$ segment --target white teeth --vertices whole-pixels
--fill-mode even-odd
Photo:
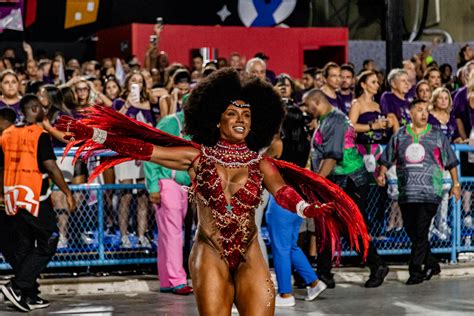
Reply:
[[[233,128],[236,132],[243,133],[245,129],[242,127],[235,127]]]

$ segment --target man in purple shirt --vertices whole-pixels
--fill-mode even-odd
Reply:
[[[341,65],[341,79],[340,90],[338,94],[344,106],[343,112],[347,115],[350,110],[353,98],[353,93],[354,79],[355,73],[353,67],[347,64]]]
[[[406,95],[410,89],[410,85],[408,81],[408,74],[404,69],[396,68],[391,70],[388,76],[388,81],[391,87],[391,92],[384,92],[381,97],[380,103],[381,109],[382,114],[387,115],[388,113],[392,113],[396,115],[398,119],[401,127],[411,122],[409,111],[409,103],[406,99]]]
[[[328,62],[323,69],[323,76],[325,79],[325,85],[320,89],[325,95],[329,103],[334,107],[340,110],[344,113],[346,113],[343,101],[337,92],[340,88],[341,82],[341,69],[338,64],[332,62]]]

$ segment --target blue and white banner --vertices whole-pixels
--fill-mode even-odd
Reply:
[[[242,22],[245,26],[260,27],[271,27],[279,24],[289,17],[293,12],[297,4],[297,0],[238,0],[238,13]]]

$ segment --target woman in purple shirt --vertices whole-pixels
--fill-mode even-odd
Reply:
[[[378,160],[383,150],[381,144],[386,144],[390,138],[399,128],[398,119],[394,113],[388,113],[385,117],[381,112],[380,105],[373,100],[379,88],[379,84],[377,74],[372,71],[365,71],[358,76],[355,88],[355,95],[356,99],[354,100],[349,113],[349,117],[354,126],[357,136],[356,141],[359,153],[363,155],[365,164],[367,171],[377,177],[378,170],[376,161]],[[391,230],[395,226],[401,227],[400,221],[401,217],[397,202],[391,204],[391,209],[387,231]],[[378,212],[377,221],[382,221],[383,212]]]
[[[19,90],[19,79],[17,75],[11,70],[6,70],[1,73],[0,78],[0,89],[1,93],[0,100],[0,108],[8,107],[12,109],[16,112],[17,116],[17,122],[22,121],[22,116],[19,108],[19,104],[21,97]]]
[[[428,119],[428,123],[439,128],[443,133],[449,139],[451,143],[462,143],[462,139],[459,135],[458,131],[455,117],[452,111],[452,101],[450,93],[448,89],[440,87],[434,90],[431,98],[430,105],[430,113]]]
[[[450,91],[446,88],[441,87],[434,90],[430,102],[430,113],[428,119],[428,123],[437,128],[447,137],[450,143],[462,143],[462,139],[459,135],[455,117],[452,108],[452,101]],[[432,224],[430,228],[430,233],[437,236],[440,240],[447,240],[451,232],[451,229],[448,224],[448,211],[449,193],[451,178],[449,172],[444,171],[443,176],[444,183],[443,186],[443,193],[441,202],[438,208],[436,219]]]
[[[112,108],[125,115],[153,126],[154,122],[147,90],[145,87],[145,79],[140,72],[132,72],[126,77],[122,98],[116,99],[113,103]],[[142,161],[132,160],[115,166],[115,175],[121,184],[144,183],[144,173]],[[145,234],[147,229],[148,207],[148,198],[145,192],[141,191],[138,195],[137,224],[138,246],[150,249],[151,245]],[[124,248],[131,248],[132,246],[127,230],[129,219],[129,213],[132,196],[131,192],[124,192],[120,200],[119,213],[119,225],[121,236],[121,246]],[[132,92],[138,85],[138,95]]]

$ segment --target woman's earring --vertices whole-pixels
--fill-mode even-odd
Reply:
[[[217,126],[217,128],[220,128],[220,123],[218,123]]]

